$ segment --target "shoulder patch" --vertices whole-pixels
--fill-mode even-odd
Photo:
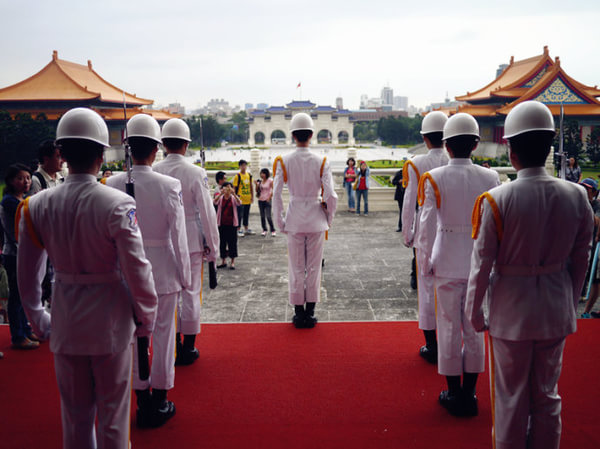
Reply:
[[[204,175],[206,176],[203,179],[203,184],[206,189],[209,189],[209,185],[208,176]]]
[[[133,208],[128,211],[126,215],[129,220],[129,227],[134,230],[138,230],[138,224],[137,219],[136,210],[137,209]]]
[[[180,203],[183,207],[183,195],[181,189],[178,193]]]

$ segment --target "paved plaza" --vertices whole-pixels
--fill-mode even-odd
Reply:
[[[316,309],[316,315],[321,322],[332,321],[401,321],[417,319],[417,299],[416,290],[412,290],[409,283],[412,252],[401,243],[401,234],[395,232],[398,217],[397,212],[372,212],[366,217],[338,211],[325,246],[324,256],[325,260],[321,288],[321,300]],[[236,270],[218,269],[218,288],[210,291],[205,275],[203,317],[204,323],[259,322],[289,322],[293,315],[293,309],[288,303],[288,284],[286,235],[280,233],[275,237],[262,237],[257,205],[253,205],[250,217],[250,226],[257,234],[238,239],[239,257],[236,261]],[[585,304],[579,303],[578,316],[582,313]]]
[[[316,314],[320,321],[374,321],[415,320],[417,316],[417,292],[411,289],[409,279],[412,251],[402,246],[400,233],[395,232],[398,216],[398,212],[373,212],[366,217],[340,211],[336,216],[324,251],[325,262],[321,287],[321,302],[317,305]],[[237,239],[239,256],[236,260],[236,270],[218,269],[218,288],[211,291],[205,275],[203,322],[282,322],[291,320],[293,309],[288,303],[288,277],[286,236],[280,233],[275,237],[262,237],[257,205],[253,205],[250,217],[250,227],[257,234]]]

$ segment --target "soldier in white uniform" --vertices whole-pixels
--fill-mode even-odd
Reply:
[[[317,321],[314,315],[315,304],[319,301],[322,260],[325,236],[335,214],[337,203],[337,195],[334,190],[331,170],[326,158],[321,158],[309,151],[309,143],[313,133],[313,122],[308,114],[298,113],[291,119],[290,130],[297,145],[296,150],[283,156],[278,156],[274,162],[273,212],[279,228],[287,234],[289,274],[289,300],[295,309],[293,324],[298,328],[313,328]],[[289,191],[289,203],[284,219],[282,192],[285,183]]]
[[[403,184],[406,190],[402,210],[403,235],[404,243],[407,247],[413,247],[416,254],[417,264],[417,284],[419,328],[423,330],[426,344],[420,348],[419,353],[424,359],[433,364],[437,363],[436,320],[433,276],[421,270],[425,261],[430,257],[419,244],[420,220],[420,211],[417,204],[417,194],[420,177],[426,172],[448,163],[448,156],[446,151],[443,147],[442,138],[443,129],[448,117],[440,111],[432,111],[424,118],[422,124],[421,134],[429,152],[424,155],[419,155],[406,162],[403,167]],[[435,214],[432,214],[427,226],[435,230]]]
[[[42,191],[21,204],[19,214],[18,282],[24,308],[37,334],[44,338],[50,338],[50,349],[54,354],[55,368],[61,403],[64,448],[128,448],[131,387],[132,341],[134,334],[143,338],[151,335],[156,314],[157,301],[150,263],[145,256],[141,235],[137,225],[135,201],[127,195],[98,183],[95,176],[102,164],[104,147],[108,146],[108,129],[99,115],[90,109],[77,108],[69,111],[59,120],[57,131],[57,142],[69,166],[70,174],[64,183],[55,188]],[[56,269],[51,317],[40,304],[40,284],[45,271],[45,251]],[[94,425],[97,417],[98,423],[97,434]]]
[[[202,301],[203,263],[205,258],[210,262],[216,262],[219,245],[219,236],[215,210],[213,206],[207,175],[204,169],[191,163],[184,158],[191,138],[189,128],[182,119],[170,119],[162,127],[162,141],[167,153],[167,158],[153,166],[154,171],[176,178],[181,182],[183,202],[186,220],[186,228],[191,268],[191,287],[183,289],[178,313],[178,333],[176,337],[177,351],[176,365],[189,365],[199,357],[198,351],[195,347],[195,339],[200,330],[200,317]],[[180,333],[184,335],[183,345],[181,344]]]
[[[476,120],[468,114],[459,113],[451,117],[445,125],[443,138],[450,157],[449,165],[435,169],[422,175],[419,187],[419,201],[422,206],[419,240],[419,245],[431,258],[425,261],[423,271],[434,274],[438,339],[438,372],[447,378],[448,389],[440,393],[439,402],[453,415],[475,416],[478,412],[475,390],[478,373],[484,372],[485,360],[483,335],[477,333],[464,313],[464,308],[473,242],[471,238],[471,216],[474,203],[480,194],[500,184],[498,175],[495,171],[473,164],[470,157],[479,140],[479,129]],[[436,228],[426,227],[431,215],[436,215]],[[461,388],[461,374],[464,380]]]
[[[150,379],[141,380],[138,371],[137,346],[134,351],[133,387],[136,393],[138,408],[136,416],[136,425],[140,428],[161,426],[176,413],[174,403],[167,400],[167,391],[174,387],[175,338],[176,326],[175,316],[178,299],[183,287],[189,287],[191,283],[190,260],[188,248],[181,188],[181,183],[176,179],[152,171],[151,166],[154,161],[161,138],[160,126],[154,118],[145,114],[137,114],[127,122],[127,136],[133,159],[132,173],[137,211],[138,222],[142,235],[146,255],[151,263],[158,299],[157,317],[152,339],[153,353]],[[118,175],[107,178],[106,185],[125,192],[128,179],[126,172]]]
[[[566,336],[576,331],[576,308],[586,273],[593,229],[593,213],[583,187],[551,177],[544,167],[555,132],[554,120],[549,109],[541,103],[529,100],[518,105],[507,115],[504,131],[509,144],[511,164],[517,169],[517,180],[492,190],[478,201],[474,210],[473,236],[476,240],[473,250],[467,297],[467,313],[475,329],[482,332],[489,327],[494,448],[499,449],[557,449],[560,443],[561,427],[561,401],[557,386],[562,364],[562,355]],[[487,293],[489,304],[489,322],[485,319],[483,304]]]

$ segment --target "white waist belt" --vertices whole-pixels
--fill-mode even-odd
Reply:
[[[170,239],[143,239],[143,246],[146,247],[168,247],[170,243]]]
[[[291,195],[290,197],[290,201],[297,201],[312,202],[316,202],[318,201],[318,197],[312,196],[307,196],[305,197],[301,196],[297,196]]]
[[[455,225],[453,226],[445,226],[438,228],[438,232],[455,233],[471,233],[472,231],[472,226],[468,225]]]
[[[542,266],[540,265],[495,265],[495,271],[501,275],[506,276],[534,276],[551,274],[563,271],[566,267],[566,263],[559,263]]]
[[[70,284],[101,284],[121,281],[121,273],[118,271],[113,271],[111,272],[101,273],[79,274],[55,272],[55,280],[61,283]]]

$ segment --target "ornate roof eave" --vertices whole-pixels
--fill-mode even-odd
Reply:
[[[584,90],[580,88],[581,84],[577,82],[565,73],[561,66],[559,58],[557,58],[553,68],[544,75],[535,86],[528,90],[527,93],[516,100],[498,109],[498,114],[506,115],[517,105],[525,101],[531,100],[536,98],[554,82],[558,77],[577,95],[583,100],[587,102],[583,104],[564,104],[563,107],[566,115],[577,115],[570,112],[577,110],[580,114],[586,108],[591,111],[600,110],[600,102],[595,97],[590,95]],[[546,104],[554,113],[556,109],[560,110],[560,105],[550,104]],[[578,115],[586,115],[585,112]]]
[[[519,87],[534,77],[545,66],[551,66],[553,62],[549,55],[548,47],[544,45],[544,50],[542,54],[537,56],[514,62],[514,56],[511,56],[510,63],[499,76],[482,88],[473,92],[469,92],[465,95],[454,97],[458,101],[480,101],[485,100],[492,96],[495,92],[499,92],[503,90]],[[510,71],[521,65],[528,63],[535,60],[539,60],[534,66],[521,76],[503,85],[502,80],[506,78]],[[494,90],[493,85],[498,85]]]

